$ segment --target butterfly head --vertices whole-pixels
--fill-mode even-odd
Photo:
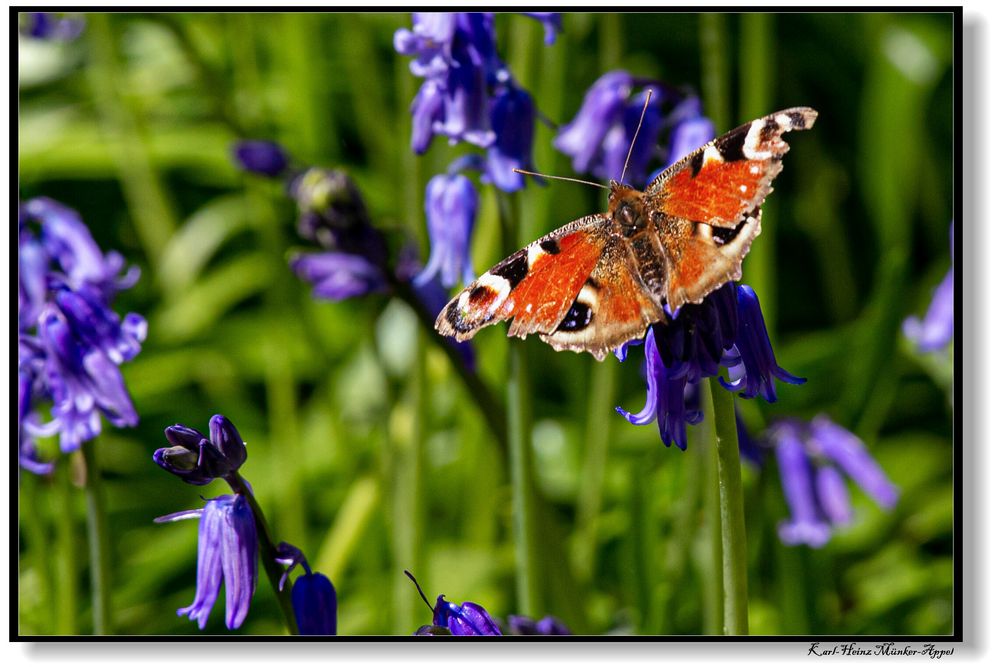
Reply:
[[[646,223],[645,204],[642,193],[627,185],[622,184],[611,180],[611,191],[609,197],[609,212],[614,222],[620,229],[624,236],[630,237],[643,229]]]

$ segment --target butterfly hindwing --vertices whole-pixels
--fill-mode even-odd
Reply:
[[[664,311],[643,287],[633,272],[633,263],[627,260],[628,251],[622,238],[616,234],[608,234],[601,257],[573,301],[568,312],[555,331],[541,335],[543,340],[557,350],[589,351],[597,360],[602,360],[608,351],[641,337],[649,324],[665,319]]]
[[[646,195],[664,214],[720,227],[734,227],[740,223],[743,215],[759,206],[771,191],[771,183],[782,167],[781,158],[789,149],[780,136],[786,131],[810,129],[818,113],[808,107],[796,107],[774,113],[740,126],[715,139],[677,162],[655,179],[646,190]]]
[[[499,263],[468,286],[447,304],[440,314],[435,325],[438,332],[462,340],[470,338],[483,326],[514,318],[507,335],[522,337],[532,333],[548,333],[554,331],[563,320],[601,255],[602,249],[602,226],[607,224],[607,215],[591,215],[575,221],[530,244]]]

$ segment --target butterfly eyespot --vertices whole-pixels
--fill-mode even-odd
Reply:
[[[570,308],[563,320],[556,329],[559,331],[578,331],[584,329],[590,324],[593,314],[591,307],[579,301],[575,301]]]

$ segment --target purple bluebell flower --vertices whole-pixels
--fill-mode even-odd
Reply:
[[[451,50],[457,22],[457,14],[448,12],[418,12],[413,14],[413,29],[400,28],[395,32],[393,41],[395,50],[400,54],[414,57],[410,64],[410,70],[417,77],[431,77],[444,74],[452,64]]]
[[[452,287],[461,279],[465,285],[474,279],[470,256],[470,238],[478,207],[478,195],[472,182],[462,174],[449,175],[437,175],[428,182],[425,198],[425,210],[431,243],[431,252],[429,260],[423,271],[414,278],[414,285],[418,287],[430,281],[434,276],[439,275],[443,286]]]
[[[300,278],[313,285],[313,293],[316,298],[337,301],[374,292],[380,292],[386,290],[386,280],[383,271],[363,256],[340,252],[322,252],[296,254],[290,261],[291,268]]]
[[[233,159],[240,168],[249,172],[273,178],[282,175],[289,167],[289,158],[283,147],[276,142],[264,140],[242,140],[235,143],[233,147]]]
[[[296,547],[283,541],[277,547],[278,557],[276,561],[286,566],[286,570],[279,581],[279,591],[283,589],[288,576],[295,567],[301,565],[304,571],[295,581],[292,591],[292,604],[296,619],[296,623],[300,635],[335,635],[337,605],[335,589],[327,577],[320,573],[312,571],[303,553]]]
[[[682,450],[687,448],[686,431],[686,424],[698,424],[703,418],[703,413],[686,405],[685,400],[685,392],[688,382],[686,376],[671,377],[657,349],[655,337],[651,331],[646,337],[645,348],[645,358],[647,385],[647,402],[639,413],[632,414],[617,406],[616,411],[634,425],[645,425],[657,420],[662,440],[668,447],[672,441]]]
[[[86,22],[81,18],[60,17],[48,12],[28,12],[21,14],[24,18],[21,23],[20,32],[23,36],[45,40],[70,41],[80,36]]]
[[[389,282],[387,273],[388,245],[382,233],[372,225],[363,198],[352,180],[342,171],[313,168],[304,172],[291,181],[288,189],[300,207],[299,232],[301,236],[320,245],[327,252],[295,254],[290,262],[291,269],[301,278],[314,286],[314,294],[317,298],[335,301],[385,290]]]
[[[553,12],[524,12],[524,15],[543,23],[545,34],[544,40],[546,45],[551,45],[555,43],[558,33],[562,32],[562,24],[561,13]]]
[[[650,87],[651,94],[648,107],[646,107],[647,94],[645,90],[632,96],[621,111],[621,122],[616,123],[605,136],[601,146],[603,154],[602,164],[594,167],[593,173],[605,179],[621,180],[627,183],[643,184],[647,171],[646,167],[654,153],[656,139],[662,127],[660,106],[663,93],[656,87]],[[622,171],[626,163],[628,158],[628,167],[623,176]],[[631,146],[633,155],[627,156]],[[644,106],[646,110],[643,116]]]
[[[450,634],[456,636],[500,636],[502,633],[497,623],[482,606],[472,602],[465,602],[460,605],[447,601],[444,595],[439,595],[435,606],[432,607],[413,575],[407,571],[404,571],[417,588],[419,594],[425,603],[433,611],[433,621],[432,626],[423,626],[413,634],[420,635]]]
[[[437,79],[429,79],[421,85],[411,105],[410,111],[413,118],[411,134],[411,150],[416,154],[422,154],[426,152],[434,135],[434,129],[443,122],[443,117],[445,94],[445,85]]]
[[[706,297],[701,304],[685,304],[664,323],[653,324],[647,332],[645,341],[647,390],[647,402],[640,413],[631,414],[618,407],[617,411],[633,424],[642,425],[657,419],[664,444],[676,443],[683,451],[686,447],[686,424],[697,424],[702,418],[695,400],[691,400],[691,385],[706,377],[718,377],[721,368],[728,368],[732,382],[718,381],[730,391],[741,391],[744,398],[762,395],[769,401],[774,401],[774,377],[795,384],[803,382],[777,366],[755,294],[749,287],[727,283]],[[625,358],[627,345],[615,352],[621,361]]]
[[[917,349],[922,352],[929,352],[943,349],[952,340],[954,331],[954,266],[952,266],[934,292],[930,303],[923,319],[913,316],[908,317],[903,324],[903,333],[917,345]],[[952,223],[950,231],[952,262],[954,260],[954,223]]]
[[[513,192],[524,188],[524,178],[522,174],[513,172],[514,167],[532,172],[533,168],[531,155],[534,135],[535,109],[532,97],[525,91],[513,85],[503,87],[503,91],[493,99],[490,116],[493,130],[496,136],[496,142],[487,149],[486,169],[483,178],[484,182],[491,183],[501,190],[507,192]]]
[[[490,126],[489,115],[489,96],[485,71],[464,52],[456,58],[457,66],[449,68],[444,81],[444,90],[440,119],[432,123],[433,132],[447,137],[452,144],[464,141],[476,146],[484,148],[492,144],[496,137]]]
[[[867,451],[860,439],[821,414],[808,423],[787,419],[779,421],[771,428],[769,437],[773,444],[783,487],[791,516],[778,527],[779,538],[788,545],[805,544],[814,548],[822,547],[829,539],[834,528],[848,525],[854,517],[844,477],[849,477],[883,509],[893,508],[898,500],[898,491]]]
[[[257,531],[254,516],[248,501],[241,494],[222,496],[207,500],[204,508],[179,512],[156,519],[157,523],[199,517],[199,532],[196,593],[192,605],[177,610],[178,615],[185,615],[197,622],[200,629],[204,629],[223,582],[226,588],[226,607],[225,624],[231,630],[240,627],[247,615],[257,582]]]
[[[517,636],[539,635],[552,636],[567,636],[572,634],[568,628],[559,620],[551,616],[546,616],[537,621],[525,616],[511,615],[507,619],[507,627],[509,634]]]
[[[633,87],[633,77],[626,71],[616,70],[604,74],[588,89],[581,107],[574,119],[560,130],[552,145],[571,157],[574,171],[581,173],[591,173],[602,164],[601,148],[605,138],[620,119]],[[603,172],[597,175],[604,177],[618,177],[620,172],[612,176],[604,176]]]
[[[778,528],[779,538],[788,545],[806,544],[814,548],[824,545],[830,538],[830,529],[822,514],[815,497],[814,482],[814,471],[810,463],[805,444],[795,424],[789,423],[780,423],[774,428],[775,452],[782,485],[791,515],[790,519],[781,523]]]
[[[743,284],[737,289],[738,325],[736,339],[736,349],[727,351],[727,362],[731,382],[719,381],[731,391],[741,391],[741,395],[747,398],[762,395],[767,402],[774,402],[777,398],[775,390],[774,377],[790,384],[801,384],[806,381],[789,373],[777,364],[763,318],[758,299],[752,288]]]
[[[43,310],[39,320],[39,339],[45,352],[45,376],[46,387],[53,403],[51,413],[60,435],[60,446],[63,452],[75,451],[85,441],[91,439],[101,432],[101,413],[116,427],[134,426],[139,422],[119,369],[102,350],[85,346],[75,335],[63,313],[50,304]]]
[[[210,419],[208,437],[197,430],[179,423],[168,427],[163,431],[170,447],[160,448],[154,452],[153,460],[161,467],[188,483],[195,485],[205,485],[217,478],[224,478],[236,472],[246,460],[247,454],[245,444],[235,426],[223,415],[215,415]]]

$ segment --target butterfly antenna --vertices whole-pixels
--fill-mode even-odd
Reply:
[[[608,186],[597,183],[569,177],[548,175],[516,168],[511,171],[525,175],[557,180],[579,183],[588,185],[604,189],[610,189]]]
[[[404,570],[404,574],[413,582],[420,596],[431,611],[434,612],[434,608],[432,607],[417,581],[414,576],[408,570]]]
[[[638,124],[628,151],[621,175],[620,181],[624,183],[625,176],[630,158],[636,141],[649,103],[653,92],[653,89],[648,89],[643,107]]]

